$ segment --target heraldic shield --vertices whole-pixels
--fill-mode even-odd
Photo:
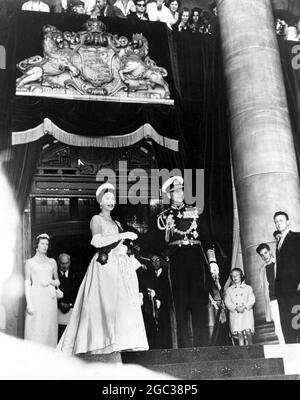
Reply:
[[[164,79],[168,74],[166,69],[158,66],[149,56],[149,46],[146,38],[142,33],[133,34],[130,42],[127,37],[114,35],[106,32],[106,26],[93,16],[85,25],[86,30],[78,32],[62,31],[51,25],[44,25],[43,30],[43,45],[44,57],[37,55],[20,62],[17,65],[22,74],[16,81],[16,95],[22,95],[91,100],[119,101],[132,102],[150,102],[170,104],[175,103],[170,98],[169,84]]]

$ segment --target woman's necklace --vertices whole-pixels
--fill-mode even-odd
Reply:
[[[113,221],[112,217],[111,216],[107,216],[102,213],[98,214],[103,217],[105,219],[111,222]]]
[[[46,263],[47,261],[48,263],[48,257],[45,255],[36,253],[34,259],[35,257],[36,261],[42,264]]]

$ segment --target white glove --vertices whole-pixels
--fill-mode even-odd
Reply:
[[[143,306],[143,293],[140,292],[139,295],[140,306]]]
[[[122,232],[120,235],[121,239],[123,240],[127,239],[132,240],[136,240],[138,236],[133,232]]]
[[[218,306],[217,302],[214,300],[211,294],[209,294],[209,299],[212,306],[217,310],[219,309]]]
[[[219,309],[218,306],[217,302],[214,300],[213,301],[212,299],[211,304],[217,311]]]
[[[34,312],[34,308],[32,303],[31,294],[31,281],[29,280],[25,280],[24,284],[25,288],[25,294],[27,306],[27,311],[29,314],[33,314]]]
[[[156,292],[152,289],[148,288],[148,295],[149,293],[151,297],[154,298],[156,294]]]
[[[44,285],[47,286],[51,285],[55,287],[56,288],[58,288],[60,285],[60,281],[57,279],[56,279],[49,281],[49,283]]]
[[[95,248],[100,248],[102,244],[102,235],[100,234],[95,234],[92,238],[91,242],[90,242],[92,246],[97,247]]]
[[[218,263],[212,262],[210,264],[210,270],[211,274],[213,277],[217,277],[219,274],[219,268],[217,264]]]
[[[62,299],[64,297],[64,293],[59,289],[56,289],[56,295],[58,299]]]

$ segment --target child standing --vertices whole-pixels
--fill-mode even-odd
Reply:
[[[244,276],[242,270],[238,268],[233,268],[230,274],[231,284],[225,293],[225,304],[229,311],[230,327],[231,334],[233,335],[234,340],[238,341],[238,345],[252,345],[252,336],[254,332],[254,327],[253,306],[255,303],[255,297],[251,286],[246,285]]]

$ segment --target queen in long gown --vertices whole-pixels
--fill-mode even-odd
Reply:
[[[56,261],[46,256],[49,243],[49,237],[46,233],[37,237],[38,242],[35,256],[27,260],[25,266],[25,294],[27,305],[25,320],[25,331],[24,338],[36,342],[55,348],[57,346],[58,326],[57,299],[56,289],[59,285]]]
[[[79,290],[70,320],[57,348],[68,355],[84,353],[97,354],[107,354],[120,351],[148,350],[148,344],[142,315],[136,270],[140,265],[134,257],[127,255],[127,247],[122,243],[124,239],[136,240],[136,235],[131,232],[121,232],[121,226],[111,218],[110,211],[114,208],[115,202],[114,193],[110,192],[102,193],[108,188],[114,188],[109,184],[104,184],[97,191],[96,196],[101,208],[100,214],[93,216],[90,225],[93,237],[91,242],[101,253],[101,257],[98,252],[92,258]]]

